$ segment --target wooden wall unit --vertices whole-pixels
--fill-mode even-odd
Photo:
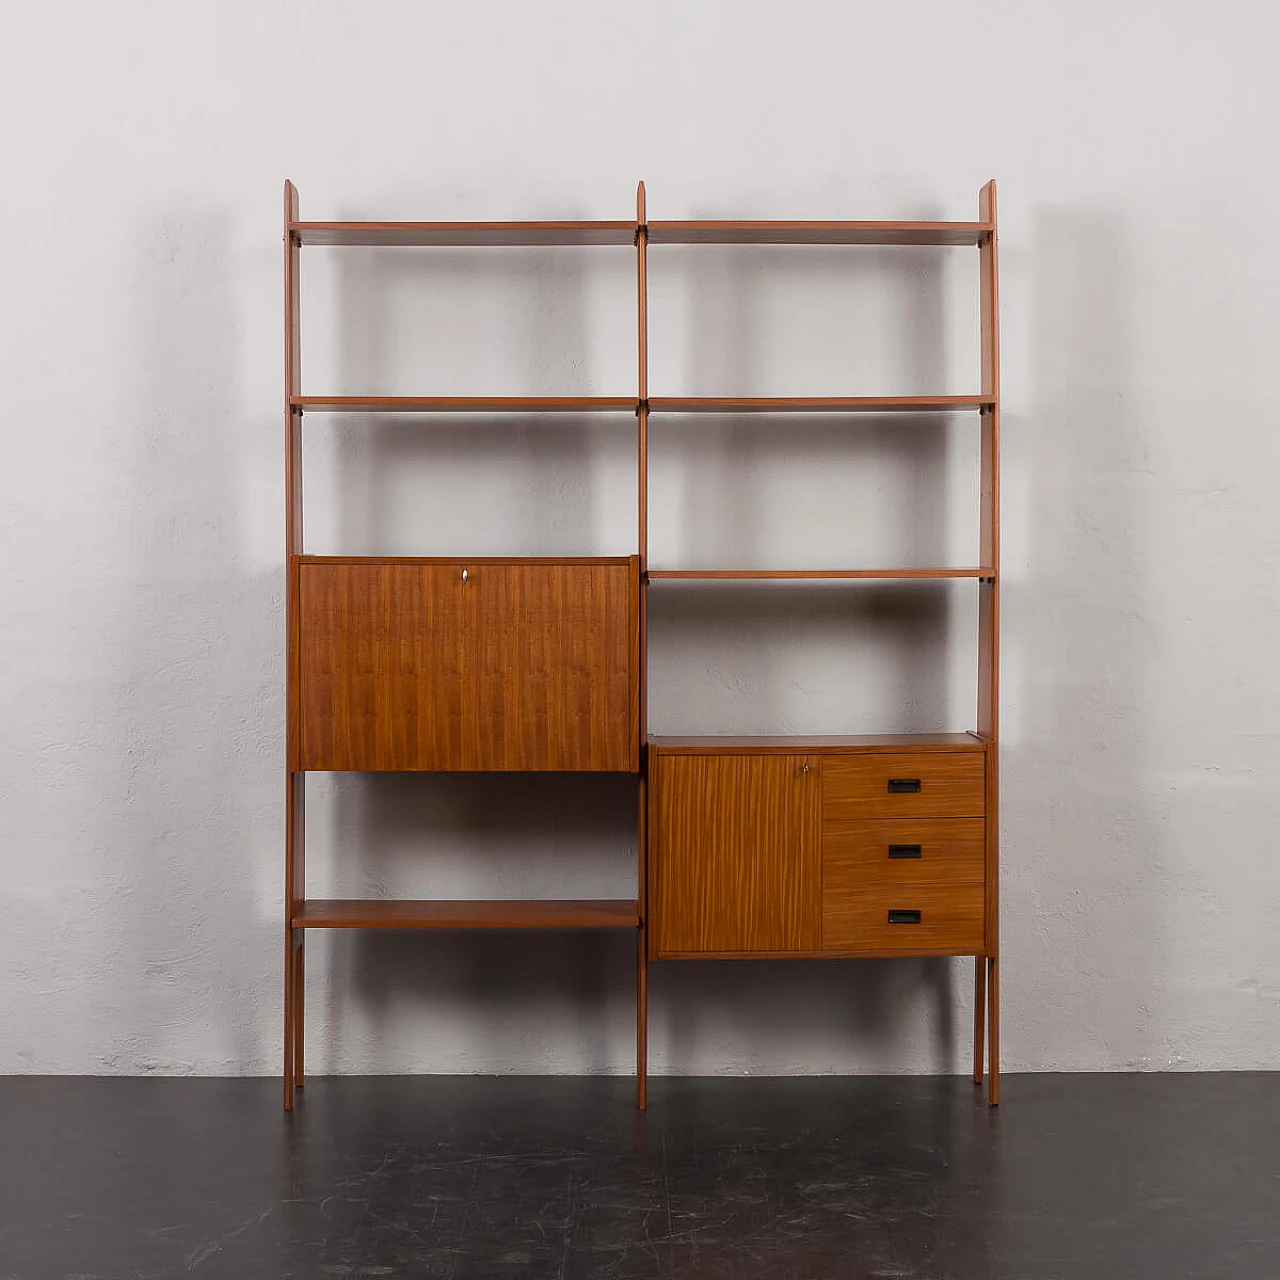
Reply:
[[[461,223],[303,222],[294,186],[285,183],[285,427],[287,707],[284,1079],[286,1109],[303,1083],[305,936],[310,929],[624,929],[637,934],[637,1104],[646,1102],[647,964],[651,960],[820,956],[853,958],[956,955],[975,957],[975,1076],[998,1101],[998,783],[999,373],[995,187],[982,187],[976,222],[650,222],[641,183],[634,221]],[[972,732],[866,736],[649,738],[646,723],[647,592],[665,581],[790,579],[976,581],[979,621],[976,713]],[[863,413],[976,413],[980,438],[980,546],[978,566],[777,570],[652,568],[648,561],[648,424],[651,413],[848,414],[852,431]],[[299,267],[301,247],[566,245],[634,247],[637,265],[637,381],[634,395],[597,397],[415,397],[303,395],[301,384]],[[821,397],[649,397],[646,263],[651,245],[926,245],[975,247],[979,250],[981,360],[978,394]],[[637,542],[631,557],[532,558],[318,557],[303,554],[302,455],[305,415],[324,412],[493,415],[515,412],[634,413],[637,425]],[[337,900],[306,897],[304,773],[311,770],[610,771],[637,778],[637,883],[634,897],[605,900]]]

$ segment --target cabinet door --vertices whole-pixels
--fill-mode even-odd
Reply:
[[[474,595],[461,578],[461,565],[368,562],[304,564],[299,575],[299,682],[302,705],[301,768],[321,770],[393,770],[462,768],[475,734],[469,673],[473,665],[475,622]]]
[[[816,950],[820,944],[819,831],[820,786],[816,759],[793,755],[692,755],[655,753],[651,760],[650,850],[653,893],[649,920],[654,954],[727,953],[779,953]]]
[[[632,596],[633,570],[627,563],[597,564],[571,562],[546,564],[480,564],[470,570],[478,617],[475,689],[478,723],[477,763],[470,767],[507,770],[634,770],[638,768],[638,703],[633,675],[638,635]]]
[[[304,561],[299,574],[298,674],[301,704],[301,768],[316,770],[636,770],[638,762],[635,569],[630,562],[368,561]]]

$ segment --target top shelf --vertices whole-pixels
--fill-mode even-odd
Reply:
[[[984,222],[788,221],[654,221],[647,224],[649,244],[861,245],[876,246],[976,246],[988,239],[993,231],[992,224]]]
[[[514,222],[290,222],[289,231],[299,245],[393,247],[468,246],[634,245],[637,227],[632,221],[518,221]]]
[[[511,222],[290,222],[288,231],[299,245],[322,246],[415,247],[600,245],[631,246],[643,226],[651,245],[699,244],[766,245],[976,246],[989,238],[993,225],[981,222],[693,221],[656,221],[643,224],[627,221],[519,221]]]

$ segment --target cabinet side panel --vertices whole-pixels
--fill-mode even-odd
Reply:
[[[732,952],[790,952],[812,950],[818,945],[819,851],[819,780],[808,760],[794,756],[708,756],[665,756],[651,777],[655,898],[652,904],[655,953]]]

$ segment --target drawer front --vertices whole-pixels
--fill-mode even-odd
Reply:
[[[940,817],[981,817],[985,810],[985,753],[981,750],[967,751],[882,753],[833,757],[823,761],[823,823],[835,820]]]
[[[974,953],[982,950],[984,942],[984,889],[981,883],[969,885],[880,886],[861,888],[825,885],[823,896],[823,945],[825,949],[877,953],[919,954],[925,952]]]
[[[823,825],[823,883],[830,891],[842,894],[859,888],[880,885],[903,887],[927,884],[980,884],[984,882],[985,822],[982,818],[946,818],[942,819],[830,820]]]

